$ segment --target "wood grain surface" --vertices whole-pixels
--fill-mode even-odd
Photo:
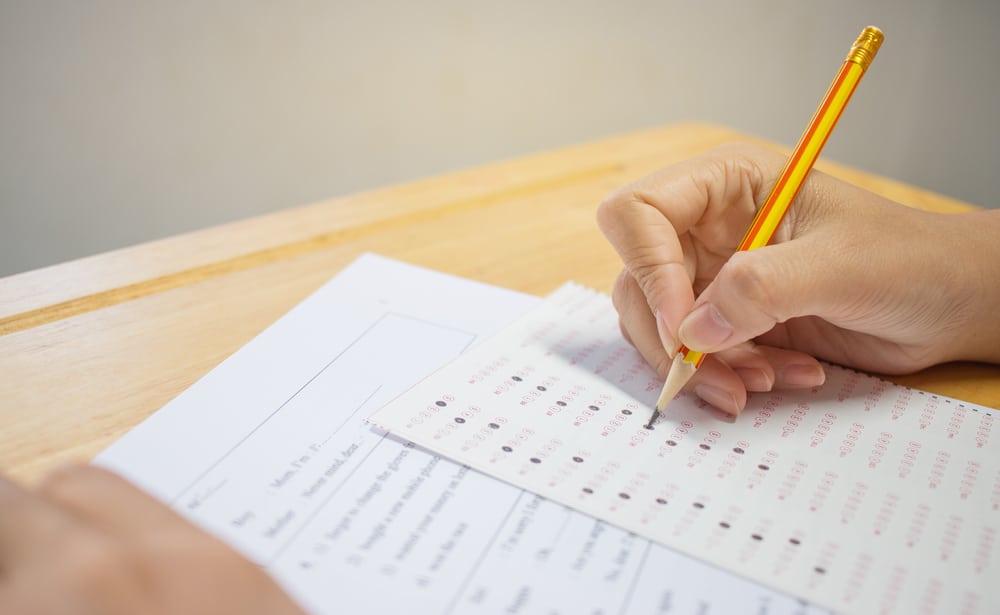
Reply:
[[[336,199],[161,240],[0,279],[0,471],[29,481],[57,465],[87,460],[205,374],[362,253],[370,251],[442,271],[543,296],[568,279],[608,292],[621,264],[595,225],[595,210],[604,196],[626,182],[730,140],[760,141],[719,126],[691,123],[662,127]],[[953,363],[893,381],[993,407],[1000,407],[1000,367]],[[910,206],[944,212],[962,212],[973,206],[823,160],[818,168]]]

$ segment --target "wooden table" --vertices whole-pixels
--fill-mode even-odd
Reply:
[[[535,294],[546,294],[569,278],[607,292],[621,264],[593,222],[596,207],[605,195],[628,181],[727,141],[749,138],[724,128],[705,124],[684,124],[659,128],[315,204],[74,261],[0,280],[0,470],[29,481],[57,465],[88,459],[197,380],[363,252],[372,251],[423,266]],[[953,363],[894,381],[993,407],[1000,407],[1000,367]],[[822,163],[822,169],[898,201],[929,210],[957,212],[973,209],[969,205],[831,163]]]

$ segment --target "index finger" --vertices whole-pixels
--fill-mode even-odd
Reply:
[[[761,147],[743,144],[718,147],[698,157],[663,169],[623,187],[608,197],[598,209],[598,224],[642,290],[652,311],[656,316],[661,339],[669,352],[675,349],[679,324],[693,307],[696,289],[705,286],[734,251],[753,217],[766,183],[780,171],[781,155]]]

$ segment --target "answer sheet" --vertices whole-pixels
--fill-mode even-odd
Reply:
[[[95,462],[121,473],[266,568],[308,610],[315,613],[521,613],[525,614],[822,613],[799,599],[726,572],[540,496],[522,490],[379,432],[364,422],[376,409],[539,304],[539,299],[366,254],[205,377],[99,455]]]
[[[645,427],[662,384],[618,332],[617,317],[608,297],[569,283],[516,323],[441,370],[377,412],[372,421],[410,441],[527,490],[724,569],[839,612],[870,613],[1000,613],[1000,593],[990,590],[997,577],[997,530],[1000,517],[1000,457],[992,431],[995,410],[928,394],[838,367],[827,366],[827,384],[810,390],[756,395],[735,421],[682,393],[651,429]]]

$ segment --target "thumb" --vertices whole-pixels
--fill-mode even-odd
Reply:
[[[678,334],[681,342],[693,350],[704,352],[717,352],[754,338],[791,318],[812,314],[817,306],[831,306],[843,300],[843,272],[819,267],[807,240],[801,239],[768,246],[751,251],[734,253],[712,281],[699,296],[692,311],[680,324]]]

